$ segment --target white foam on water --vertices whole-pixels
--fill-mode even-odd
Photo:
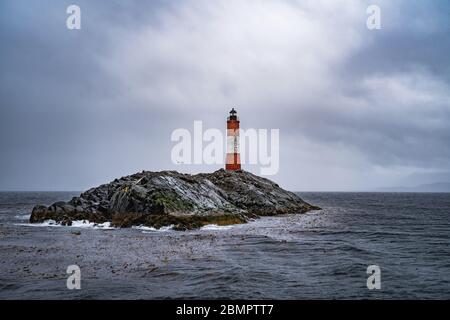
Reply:
[[[46,220],[40,223],[24,223],[14,224],[17,225],[21,226],[38,227],[57,227],[80,228],[86,228],[95,229],[108,230],[117,229],[112,227],[110,222],[101,223],[101,224],[90,222],[87,220],[78,220],[72,221],[72,225],[70,226],[65,226],[60,224],[53,220]]]
[[[319,215],[323,214],[324,210],[314,210],[310,211],[304,214],[305,215],[310,215],[308,216],[315,215]]]
[[[107,230],[116,229],[112,227],[110,222],[105,222],[100,224],[96,223],[90,222],[87,220],[74,220],[76,221],[72,221],[72,223],[71,227],[82,228],[87,228],[100,229]]]
[[[56,221],[52,220],[46,220],[40,223],[18,223],[13,225],[21,226],[38,227],[60,227],[63,225],[58,224]]]
[[[232,225],[220,226],[216,224],[208,224],[210,225],[206,225],[200,228],[200,230],[216,231],[217,230],[227,230],[232,228],[233,227]]]
[[[14,218],[21,220],[26,220],[28,221],[31,215],[32,214],[19,214],[14,216],[16,217]]]
[[[147,231],[157,231],[157,229],[152,227],[142,226],[143,225],[139,226],[132,226],[132,229]]]
[[[132,226],[132,229],[134,229],[142,231],[142,233],[149,233],[160,232],[164,232],[169,231],[173,229],[173,225],[161,227],[160,229],[157,229],[153,227],[144,226],[140,225],[142,226]]]

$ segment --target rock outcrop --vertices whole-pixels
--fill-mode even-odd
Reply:
[[[164,226],[173,225],[175,230],[183,230],[197,228],[207,224],[216,224],[221,225],[243,223],[260,216],[268,216],[284,214],[298,214],[313,210],[321,209],[305,202],[295,194],[281,188],[275,183],[267,179],[259,177],[245,171],[226,171],[222,169],[212,173],[205,173],[194,175],[184,174],[173,171],[151,172],[145,171],[121,178],[87,191],[67,202],[57,202],[49,206],[38,205],[34,207],[30,219],[31,224],[50,219],[54,220],[64,225],[70,225],[75,220],[86,220],[97,223],[111,222],[114,227],[130,227],[134,225],[143,225],[158,228]]]

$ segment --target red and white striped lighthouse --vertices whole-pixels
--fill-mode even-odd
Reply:
[[[228,170],[232,170],[232,171],[241,169],[240,155],[239,148],[239,124],[240,122],[236,114],[237,113],[233,107],[227,120],[227,145],[226,164],[225,169]]]

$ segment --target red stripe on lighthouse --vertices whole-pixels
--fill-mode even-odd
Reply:
[[[227,146],[226,163],[226,167],[225,165],[226,170],[240,170],[241,168],[240,156],[239,147],[239,126],[240,122],[236,116],[236,112],[233,107],[230,112],[230,116],[228,117],[227,124]]]

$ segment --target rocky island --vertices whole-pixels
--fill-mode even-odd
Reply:
[[[319,208],[305,202],[294,193],[282,189],[274,182],[242,170],[232,171],[221,169],[212,173],[204,173],[193,175],[179,173],[175,171],[167,171],[155,172],[145,171],[121,178],[87,191],[67,202],[57,202],[49,206],[36,205],[31,212],[30,223],[36,223],[51,219],[63,225],[71,225],[74,220],[86,220],[96,223],[111,222],[113,227],[145,226],[159,228],[172,225],[175,230],[195,229],[209,224],[225,225],[243,223],[261,216],[271,216],[285,214],[299,214]]]

